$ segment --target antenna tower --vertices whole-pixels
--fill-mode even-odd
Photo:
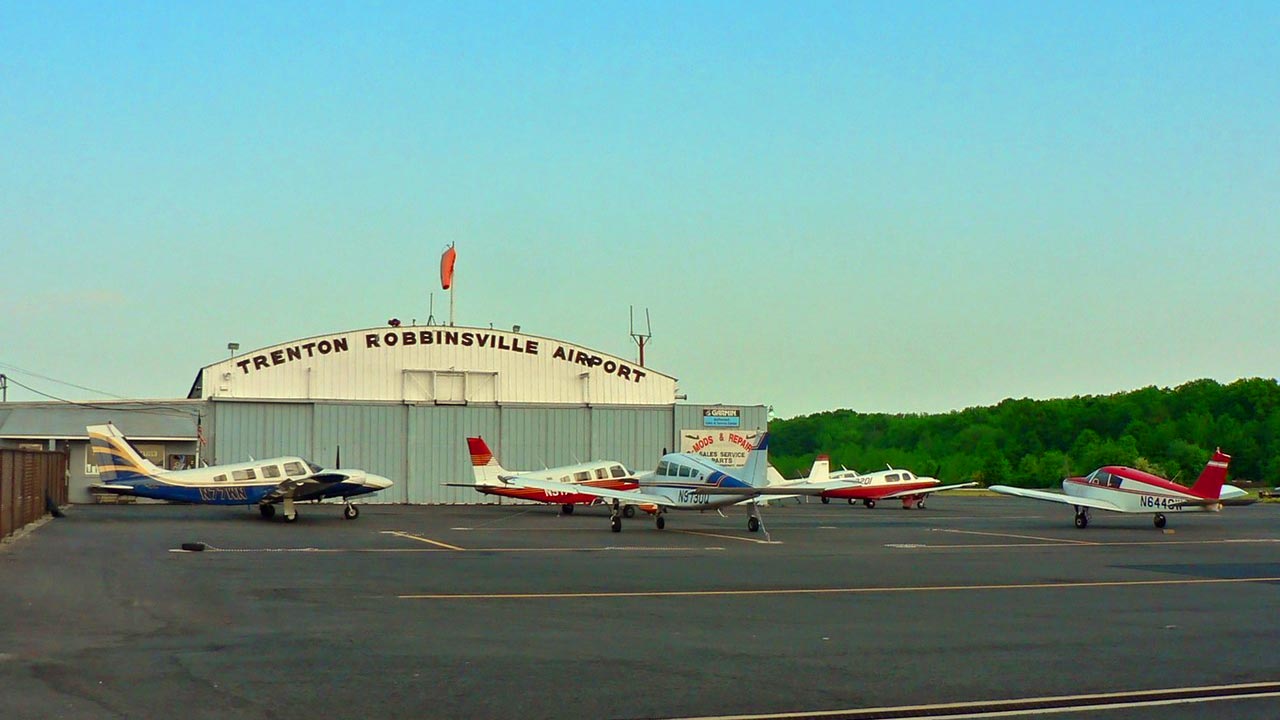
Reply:
[[[630,314],[630,335],[638,346],[639,352],[638,362],[641,367],[645,367],[645,348],[649,340],[652,336],[649,312],[647,308],[645,310],[645,318],[646,324],[644,333],[638,332],[635,327],[634,306],[629,306]]]

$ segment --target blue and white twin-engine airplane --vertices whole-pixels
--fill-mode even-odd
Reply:
[[[210,466],[178,471],[163,470],[144,458],[113,424],[87,426],[92,454],[98,467],[102,483],[91,487],[94,491],[197,504],[228,505],[257,505],[263,518],[270,519],[276,514],[276,504],[282,505],[284,521],[293,523],[297,518],[295,502],[339,498],[347,500],[342,517],[353,520],[359,513],[358,507],[348,502],[350,498],[383,490],[394,484],[390,479],[355,469],[324,469],[299,457],[282,457],[244,463]]]
[[[626,506],[635,506],[653,514],[656,529],[664,529],[666,510],[708,510],[736,504],[764,495],[786,493],[786,487],[769,486],[767,476],[768,465],[767,456],[768,432],[762,432],[741,469],[725,468],[700,455],[691,453],[668,453],[663,456],[654,471],[637,476],[638,490],[623,490],[577,484],[572,486],[573,492],[598,497],[611,504],[611,530],[618,533],[621,529]],[[564,492],[565,484],[528,475],[500,475],[498,479],[512,487]],[[748,531],[755,532],[761,528],[758,505],[748,503]]]

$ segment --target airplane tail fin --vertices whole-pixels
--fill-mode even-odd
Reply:
[[[742,480],[752,487],[764,487],[768,485],[768,461],[767,457],[768,431],[761,433],[755,447],[748,453],[746,461],[742,471]]]
[[[100,480],[104,485],[130,485],[147,479],[162,471],[141,455],[129,442],[123,433],[111,423],[103,425],[94,425],[85,427],[89,435],[91,459],[98,468]]]
[[[1195,483],[1190,489],[1191,493],[1206,499],[1218,499],[1226,480],[1228,468],[1231,457],[1217,448]]]
[[[508,473],[498,462],[495,456],[482,437],[468,437],[467,441],[471,460],[475,485],[483,485],[490,486],[503,484],[499,476]]]
[[[812,482],[823,482],[829,480],[830,472],[830,461],[828,455],[819,455],[815,460],[808,476],[807,481]]]

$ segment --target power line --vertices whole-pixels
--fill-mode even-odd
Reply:
[[[8,381],[31,392],[54,401],[83,408],[100,410],[128,412],[189,417],[193,415],[198,417],[200,414],[199,410],[187,410],[183,408],[141,404],[137,407],[126,407],[106,406],[74,401],[46,393],[18,381],[10,376]]]
[[[21,373],[63,385],[91,392],[97,393],[118,399],[127,399],[122,396],[98,389],[80,385],[48,376],[7,363],[0,362],[0,367],[4,367]]]

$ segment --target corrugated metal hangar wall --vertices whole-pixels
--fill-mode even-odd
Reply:
[[[331,466],[340,457],[341,466],[363,469],[392,478],[397,484],[390,490],[370,497],[369,502],[406,503],[473,503],[494,501],[467,488],[446,487],[444,483],[471,483],[472,475],[465,437],[476,435],[484,437],[506,469],[529,470],[595,459],[616,459],[636,471],[652,470],[663,450],[680,450],[680,430],[704,427],[704,408],[738,410],[741,431],[765,429],[768,410],[762,406],[645,405],[625,406],[418,405],[398,403],[323,401],[293,402],[237,400],[214,400],[208,404],[204,432],[213,456],[206,461],[224,463],[289,454],[303,454],[320,465]]]

